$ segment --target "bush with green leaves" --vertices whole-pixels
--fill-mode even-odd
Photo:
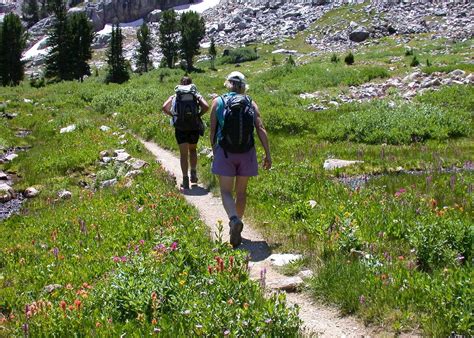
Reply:
[[[386,143],[391,144],[409,144],[415,142],[423,142],[430,139],[445,140],[451,138],[460,137],[469,135],[470,114],[461,112],[455,112],[426,104],[399,104],[393,108],[384,102],[369,106],[363,109],[341,116],[325,137],[334,140],[349,140],[355,142],[374,144]]]
[[[416,55],[414,55],[410,63],[411,68],[412,67],[416,67],[420,65],[420,64],[419,60],[418,60]]]
[[[347,65],[351,65],[354,64],[354,54],[353,56],[352,52],[350,52],[345,56],[344,61]]]
[[[255,50],[254,48],[246,47],[241,47],[243,48],[238,48],[227,50],[224,54],[219,60],[220,64],[232,64],[241,63],[258,59],[258,55]]]
[[[338,63],[340,61],[338,56],[336,55],[338,54],[333,53],[330,60],[332,63]]]

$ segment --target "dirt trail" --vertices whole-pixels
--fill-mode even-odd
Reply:
[[[373,336],[373,332],[353,317],[340,317],[337,310],[314,302],[309,296],[303,293],[288,293],[287,297],[289,304],[297,304],[300,308],[300,317],[303,321],[305,333],[309,336],[328,337],[335,337],[348,336],[352,337]],[[220,199],[215,197],[201,184],[183,192],[184,196],[189,203],[198,209],[202,220],[208,225],[211,235],[215,238],[218,231],[217,224],[218,220],[223,220],[223,240],[228,241],[228,219]],[[243,242],[239,249],[249,250],[251,257],[251,276],[258,279],[262,269],[266,267],[266,283],[286,278],[279,273],[265,260],[271,253],[265,239],[246,221],[242,234]],[[177,184],[181,182],[182,176],[178,157],[169,151],[163,149],[156,144],[151,142],[141,141],[144,145],[156,158],[161,164],[163,168],[176,178]]]

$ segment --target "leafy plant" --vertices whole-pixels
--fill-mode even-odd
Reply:
[[[353,56],[352,52],[350,52],[345,56],[344,60],[347,65],[351,65],[354,64],[354,54]]]

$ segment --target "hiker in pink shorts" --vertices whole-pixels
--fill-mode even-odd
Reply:
[[[242,220],[246,204],[246,193],[249,177],[258,176],[258,164],[254,140],[254,129],[265,151],[265,157],[263,161],[263,169],[270,169],[272,164],[267,133],[262,122],[257,104],[251,98],[245,94],[248,87],[245,77],[242,73],[234,71],[228,75],[224,84],[229,92],[214,99],[212,105],[211,114],[210,138],[213,149],[214,157],[212,165],[212,173],[219,176],[220,191],[223,205],[229,218],[230,234],[230,242],[235,249],[242,241],[241,234],[243,227]]]

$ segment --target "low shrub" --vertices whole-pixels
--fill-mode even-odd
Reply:
[[[416,67],[420,65],[419,59],[418,61],[416,54],[415,57],[414,55],[410,63],[411,68],[412,67]]]
[[[386,143],[391,144],[409,144],[415,142],[423,142],[429,139],[443,140],[468,135],[470,118],[469,113],[446,111],[440,108],[425,104],[412,105],[402,104],[392,108],[386,103],[379,103],[358,111],[341,116],[334,126],[325,134],[324,138],[335,140],[344,140],[372,144]]]
[[[346,55],[344,60],[347,65],[352,65],[354,62],[354,54],[353,56],[352,52],[348,52],[350,53]]]
[[[222,64],[233,64],[251,61],[258,59],[258,55],[255,50],[256,49],[251,48],[247,48],[243,47],[245,48],[238,48],[229,50],[225,52],[223,56],[218,60]]]

